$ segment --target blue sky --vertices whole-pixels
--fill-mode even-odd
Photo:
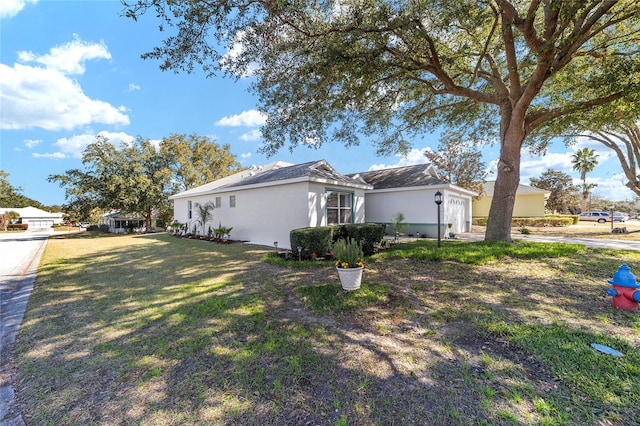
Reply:
[[[0,5],[0,168],[9,174],[9,183],[21,188],[24,195],[48,205],[65,203],[64,190],[54,183],[47,182],[47,176],[82,167],[81,154],[85,146],[95,140],[96,134],[103,134],[117,144],[138,136],[156,140],[174,133],[206,135],[215,138],[219,144],[228,144],[242,166],[259,165],[274,161],[297,163],[325,159],[339,172],[346,173],[427,162],[424,150],[437,148],[439,134],[431,135],[412,141],[414,148],[407,157],[376,157],[374,147],[368,145],[346,148],[339,144],[327,144],[315,150],[300,146],[291,153],[286,148],[270,159],[257,152],[262,142],[259,129],[264,119],[256,110],[256,100],[247,90],[249,80],[236,81],[225,77],[205,78],[201,71],[190,75],[159,71],[158,62],[140,59],[141,54],[150,50],[162,40],[157,21],[150,15],[137,22],[120,16],[123,7],[118,0],[71,1],[37,0],[1,0]],[[581,144],[568,148],[561,144],[554,145],[544,157],[523,154],[521,182],[526,184],[549,168],[566,172],[578,182],[579,174],[572,171],[571,155],[576,149],[587,146],[597,149],[600,163],[587,180],[597,184],[594,194],[610,200],[632,200],[635,195],[625,187],[621,167],[612,152],[600,144]],[[491,170],[497,157],[497,147],[488,147],[483,152],[485,161]]]

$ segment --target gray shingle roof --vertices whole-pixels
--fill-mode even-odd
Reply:
[[[309,178],[332,180],[342,184],[362,186],[364,182],[341,174],[337,172],[323,160],[294,165],[276,168],[264,171],[257,170],[254,174],[244,178],[240,181],[221,186],[220,189],[267,183],[291,179],[308,177]]]
[[[416,165],[365,172],[347,175],[351,177],[359,177],[366,182],[374,186],[374,189],[383,189],[407,187],[424,186],[446,184],[446,182],[431,173],[431,164],[420,164]]]

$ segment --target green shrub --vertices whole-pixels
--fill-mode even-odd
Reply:
[[[290,242],[293,254],[297,257],[304,259],[310,259],[312,254],[314,253],[318,256],[323,256],[331,251],[332,241],[332,227],[310,227],[306,228],[293,229],[290,233]],[[298,253],[297,247],[302,247],[301,253]]]
[[[374,253],[376,246],[380,243],[384,236],[386,227],[384,224],[374,223],[364,223],[362,224],[353,224],[341,225],[334,228],[332,239],[334,243],[340,239],[347,239],[351,238],[360,243],[363,253],[368,256]]]
[[[516,217],[512,218],[511,226],[520,228],[523,227],[562,227],[576,224],[579,219],[577,216],[567,215],[551,215],[553,216],[533,217]],[[483,226],[487,226],[487,218],[483,217],[473,218],[474,225]]]
[[[7,225],[7,230],[19,230],[26,231],[28,228],[28,224],[16,223],[15,224],[11,224]]]

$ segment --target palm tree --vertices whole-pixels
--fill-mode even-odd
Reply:
[[[573,169],[580,172],[583,183],[582,186],[582,212],[587,211],[587,202],[590,190],[597,185],[594,184],[586,184],[586,174],[594,170],[595,167],[598,163],[597,159],[598,155],[596,154],[594,149],[584,148],[575,152],[572,157]]]

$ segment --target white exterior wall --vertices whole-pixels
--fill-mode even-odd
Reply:
[[[404,223],[410,224],[402,231],[409,236],[417,232],[428,237],[437,237],[437,207],[434,200],[435,193],[439,190],[443,193],[443,202],[441,206],[441,231],[443,236],[447,228],[446,223],[453,223],[452,231],[457,233],[470,231],[471,217],[471,196],[458,193],[449,189],[433,187],[428,188],[422,187],[404,188],[390,190],[382,190],[367,192],[365,201],[366,221],[391,224],[391,218],[399,213],[404,215]],[[391,234],[392,230],[389,225],[386,231]]]
[[[309,197],[308,182],[297,183],[273,186],[222,192],[209,195],[174,200],[174,218],[181,223],[190,223],[189,230],[192,230],[199,217],[196,210],[196,203],[202,204],[208,201],[215,202],[215,197],[221,197],[221,207],[213,209],[212,218],[205,228],[205,234],[209,225],[213,230],[220,225],[233,228],[231,232],[231,239],[247,241],[255,244],[271,246],[277,241],[278,247],[289,248],[289,234],[291,229],[300,228],[309,226]],[[188,219],[188,200],[192,200],[193,210],[192,219]],[[230,207],[230,196],[235,196],[236,202],[236,207]]]
[[[190,233],[198,219],[196,203],[204,204],[209,201],[214,202],[216,197],[221,197],[221,207],[213,210],[212,218],[205,228],[205,233],[210,225],[213,230],[220,225],[232,228],[231,239],[247,241],[259,245],[272,246],[277,240],[279,248],[290,248],[290,230],[299,228],[323,226],[327,226],[326,211],[326,192],[331,189],[354,193],[353,201],[354,223],[363,223],[365,219],[365,205],[364,190],[336,185],[304,182],[252,188],[237,188],[231,191],[174,200],[174,219],[180,223],[188,223]],[[236,198],[236,208],[230,207],[229,198],[234,194]],[[192,200],[192,219],[188,218],[188,200]]]
[[[447,191],[445,194],[443,213],[444,217],[444,222],[453,224],[451,230],[455,233],[470,232],[472,219],[472,197],[465,195],[460,195]]]

